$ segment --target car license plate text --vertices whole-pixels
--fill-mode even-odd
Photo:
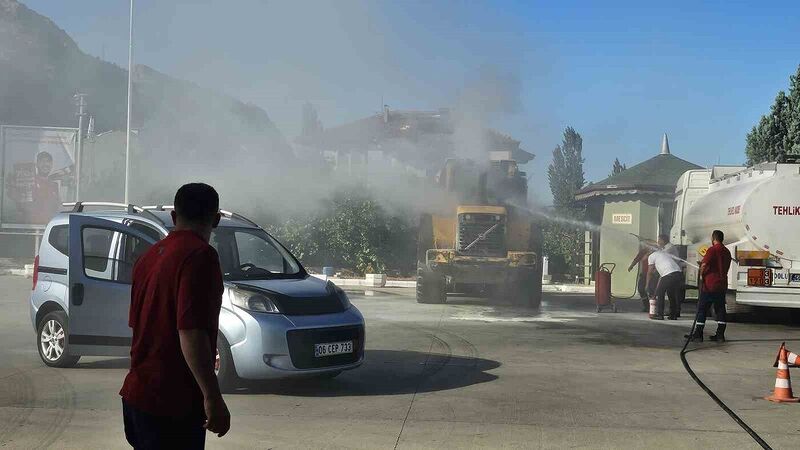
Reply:
[[[319,344],[315,344],[315,357],[321,357],[337,355],[351,353],[353,352],[353,341],[344,341],[342,342],[327,343]]]

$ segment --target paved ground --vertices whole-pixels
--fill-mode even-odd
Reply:
[[[368,322],[366,366],[331,381],[256,385],[226,397],[234,417],[230,436],[209,439],[210,448],[659,448],[756,448],[748,436],[693,383],[682,368],[677,352],[690,321],[653,322],[634,312],[595,314],[591,297],[548,293],[541,315],[487,306],[478,300],[458,299],[447,305],[416,305],[410,289],[352,293],[353,302],[364,312]],[[28,279],[0,276],[0,440],[0,448],[124,448],[117,392],[129,362],[125,359],[86,359],[74,370],[47,369],[39,362],[27,314]],[[800,432],[800,404],[778,405],[761,400],[774,383],[773,359],[781,340],[791,349],[800,347],[800,327],[777,324],[734,324],[729,331],[730,342],[724,345],[704,344],[688,355],[692,365],[709,386],[775,448],[796,448]]]

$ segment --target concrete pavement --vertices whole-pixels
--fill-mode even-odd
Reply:
[[[233,416],[231,434],[221,439],[209,436],[209,448],[686,448],[707,447],[756,448],[751,439],[692,382],[677,356],[690,320],[653,322],[637,312],[595,314],[592,299],[584,295],[547,293],[541,314],[511,308],[489,306],[479,299],[453,299],[446,305],[418,305],[410,288],[351,292],[351,298],[367,319],[367,361],[361,369],[343,374],[335,380],[251,384],[226,397]],[[0,444],[7,448],[124,448],[118,390],[126,371],[127,359],[84,358],[75,370],[48,369],[39,361],[26,306],[31,280],[0,276]],[[761,400],[774,383],[775,371],[771,366],[781,340],[796,353],[800,347],[800,329],[791,324],[731,324],[727,345],[702,344],[687,356],[697,374],[775,448],[794,448],[800,433],[800,405],[778,405]],[[636,310],[635,303],[622,304],[623,311]]]

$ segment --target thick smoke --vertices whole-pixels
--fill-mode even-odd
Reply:
[[[243,8],[265,9],[255,1],[239,8],[198,7],[177,2],[173,17],[154,16],[143,9],[136,21],[149,23],[153,32],[135,34],[137,68],[134,73],[133,121],[134,132],[131,155],[131,201],[143,204],[170,204],[176,187],[188,181],[205,181],[219,188],[225,207],[258,217],[305,213],[319,208],[334,191],[346,188],[368,192],[393,212],[414,214],[438,208],[450,198],[430,185],[447,157],[466,157],[485,163],[490,145],[486,130],[504,116],[520,112],[521,81],[499,65],[486,64],[459,86],[429,103],[421,99],[425,94],[424,79],[412,76],[425,68],[413,67],[399,68],[393,57],[412,51],[403,39],[397,39],[369,3],[355,2],[314,4],[319,14],[307,15],[307,5],[271,4],[266,17],[241,16]],[[61,30],[46,33],[56,25],[31,12],[35,26],[10,28],[26,35],[21,41],[35,43],[16,54],[48,54],[67,48],[54,72],[69,74],[69,78],[51,77],[48,88],[32,91],[53,92],[56,85],[69,99],[75,90],[85,91],[99,134],[88,138],[84,155],[83,200],[123,200],[124,156],[125,70],[84,54]],[[450,107],[451,130],[446,143],[398,139],[382,143],[383,163],[333,172],[321,154],[307,153],[293,141],[302,128],[302,105],[308,100],[318,106],[323,124],[335,126],[381,112],[374,107],[385,92],[391,105],[393,93],[402,97],[407,109],[420,110]],[[40,118],[8,117],[5,122],[39,125],[67,125],[75,120],[70,100],[44,110],[59,111],[57,123],[44,113]],[[241,35],[240,47],[255,50],[248,62],[230,60],[221,44]],[[284,35],[293,37],[285,41],[266,40],[259,44],[245,38],[245,30],[265,30],[264,36]],[[145,66],[163,52],[174,52],[176,58],[154,70]],[[20,80],[44,73],[34,60],[20,68]],[[112,59],[123,63],[126,52],[113,52],[113,46],[107,50]],[[347,104],[330,102],[344,92],[353,93]],[[238,97],[266,106],[266,110],[219,92],[234,92]],[[354,73],[368,73],[370,82],[361,85]],[[442,74],[447,79],[459,79],[463,74]],[[297,33],[296,23],[302,23],[304,32]],[[386,37],[386,42],[375,41],[374,36]],[[199,86],[179,79],[192,78]],[[191,33],[179,32],[191,24]],[[21,111],[29,109],[16,107],[8,111]],[[432,149],[446,150],[434,155]]]
[[[455,102],[456,108],[454,133],[453,138],[457,156],[473,159],[478,162],[483,162],[487,159],[488,153],[491,149],[487,132],[491,124],[508,115],[518,113],[522,110],[521,95],[522,87],[520,79],[511,74],[503,71],[498,67],[485,66],[481,68],[473,79],[464,86]]]

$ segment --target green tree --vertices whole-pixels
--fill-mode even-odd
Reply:
[[[753,127],[746,139],[746,153],[748,164],[753,164],[768,161],[784,161],[786,156],[790,154],[800,154],[800,66],[798,66],[797,72],[790,77],[788,96],[785,91],[780,91],[770,109],[770,113],[761,117],[758,124]]]
[[[583,211],[574,206],[574,196],[585,184],[583,167],[584,159],[582,155],[582,137],[571,127],[567,127],[564,132],[562,143],[553,150],[553,160],[548,168],[548,177],[553,199],[553,210],[550,214],[570,220],[583,220]],[[565,221],[552,220],[547,222],[543,227],[543,251],[550,259],[550,266],[554,274],[560,274],[568,276],[579,273],[578,265],[582,259],[581,255],[583,235],[581,230]]]
[[[790,152],[794,154],[800,154],[800,64],[795,74],[790,77],[790,82],[788,99],[789,107],[789,123],[787,129],[788,142],[791,142]]]
[[[583,167],[584,159],[582,155],[582,137],[571,127],[567,127],[564,132],[562,142],[553,151],[553,160],[548,169],[548,178],[555,208],[565,208],[572,204],[575,193],[584,186],[585,182]]]
[[[618,174],[627,169],[626,165],[625,164],[621,164],[618,158],[615,158],[615,160],[613,164],[612,170],[609,176],[612,176]]]

